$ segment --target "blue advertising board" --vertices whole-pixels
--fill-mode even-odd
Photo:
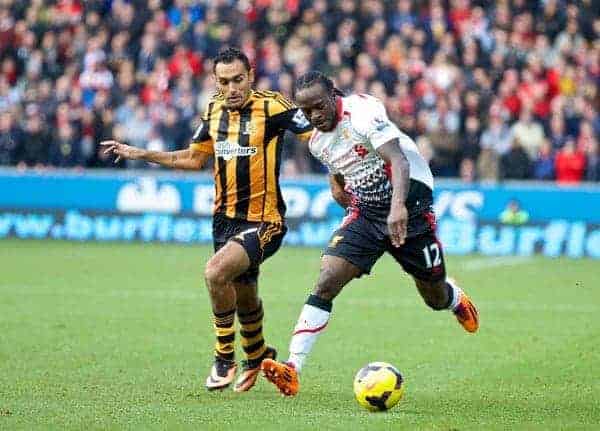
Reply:
[[[0,238],[7,237],[110,241],[150,241],[192,243],[211,242],[211,214],[214,196],[214,185],[211,177],[200,174],[181,174],[163,171],[78,173],[59,171],[41,173],[0,170]],[[553,184],[519,184],[479,185],[437,181],[434,194],[439,236],[448,254],[530,255],[538,252],[548,256],[592,257],[600,259],[600,186],[559,187]],[[282,191],[288,208],[287,216],[290,229],[285,241],[291,245],[323,247],[343,216],[343,210],[332,200],[326,177],[282,181]],[[502,224],[499,217],[509,202],[517,200],[528,215],[528,221],[519,225]]]

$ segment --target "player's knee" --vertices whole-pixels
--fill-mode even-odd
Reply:
[[[220,286],[228,282],[227,276],[224,270],[220,266],[216,264],[211,261],[209,261],[206,266],[204,274],[209,290],[214,286]]]

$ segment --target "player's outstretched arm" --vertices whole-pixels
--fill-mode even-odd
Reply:
[[[124,144],[114,140],[108,140],[100,143],[101,146],[105,147],[104,154],[111,154],[115,156],[115,163],[122,159],[141,160],[176,169],[180,169],[197,170],[201,168],[209,157],[209,153],[199,152],[195,152],[190,149],[169,152],[159,151],[151,151]]]
[[[344,177],[340,174],[329,175],[329,179],[331,190],[332,196],[337,203],[344,208],[347,208],[351,203],[351,195],[345,191],[345,184]]]
[[[391,181],[393,189],[392,199],[390,211],[387,222],[391,241],[394,246],[399,247],[404,243],[407,231],[408,215],[405,203],[408,193],[410,177],[410,166],[408,160],[401,147],[397,138],[378,147],[377,151],[382,158],[389,164],[391,172]]]

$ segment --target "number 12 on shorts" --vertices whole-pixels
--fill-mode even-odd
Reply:
[[[441,264],[441,261],[439,245],[437,243],[433,243],[423,248],[423,252],[427,268],[430,268],[438,266]]]

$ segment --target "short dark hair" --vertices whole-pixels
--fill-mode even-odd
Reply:
[[[333,81],[320,71],[313,70],[306,73],[302,75],[296,80],[294,86],[293,91],[294,97],[299,90],[310,87],[316,84],[321,84],[328,92],[332,92],[334,95],[343,96],[343,92],[335,87]]]
[[[214,57],[213,62],[213,72],[215,72],[218,63],[232,64],[235,60],[240,60],[248,72],[252,68],[249,60],[247,56],[239,49],[234,47],[228,47],[221,51]]]

